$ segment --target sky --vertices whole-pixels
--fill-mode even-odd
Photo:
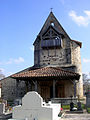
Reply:
[[[81,55],[82,68],[82,72],[86,74],[90,77],[90,0],[0,0],[0,72],[2,72],[6,77],[12,74],[20,71],[33,65],[34,65],[34,58],[33,43],[38,34],[41,29],[51,10],[50,8],[53,8],[53,12],[56,17],[67,33],[70,37],[72,39],[82,42]]]

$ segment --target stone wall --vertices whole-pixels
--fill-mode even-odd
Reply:
[[[18,90],[17,88],[17,84],[16,79],[14,79],[9,76],[10,77],[7,77],[1,80],[2,89],[1,90],[1,95],[2,99],[6,100],[11,101],[15,100],[18,96],[23,97],[25,95],[26,91],[26,86],[24,81],[20,81],[18,84]],[[30,68],[30,67],[26,69],[25,69],[19,72],[23,72],[24,70],[24,72],[29,70]]]
[[[62,39],[62,47],[60,47],[56,49],[55,48],[51,49],[46,49],[48,48],[45,49],[41,48],[41,41],[39,41],[38,45],[37,42],[34,46],[34,51],[35,49],[34,56],[34,65],[41,66],[53,65],[58,66],[62,66],[63,64],[63,66],[67,64],[71,64],[71,51],[70,44],[70,40],[65,38],[66,39]]]
[[[34,47],[35,47],[35,50],[39,51],[34,55],[35,59],[34,64],[37,64],[37,66],[43,66],[43,67],[48,65],[52,65],[58,67],[56,66],[61,67],[62,67],[72,71],[73,68],[73,71],[80,74],[80,78],[78,83],[77,84],[77,96],[79,95],[82,99],[83,95],[83,88],[82,73],[81,62],[80,47],[77,43],[66,38],[62,39],[62,46],[61,48],[53,49],[42,49],[41,46],[41,42],[39,41],[36,48],[36,44]],[[73,66],[71,67],[65,67],[67,66]],[[74,66],[76,67],[73,67]]]
[[[81,75],[78,83],[77,84],[77,97],[79,95],[82,99],[83,95],[83,86],[82,73],[81,59],[80,50],[80,46],[75,43],[76,42],[71,42],[71,54],[72,58],[71,56],[72,60],[72,64],[76,66],[75,72],[80,74]]]
[[[1,81],[2,85],[2,92],[1,90],[2,94],[2,98],[6,100],[10,100],[15,98],[16,96],[16,83],[15,79],[13,79],[9,77],[5,78]],[[12,97],[13,97],[13,98],[12,99]]]
[[[17,90],[16,80],[12,78],[8,77],[6,78],[5,78],[1,81],[2,85],[2,89],[1,94],[2,92],[2,98],[5,100],[12,101],[16,99],[17,97],[17,92],[20,97],[24,96],[24,95],[26,91],[25,87],[25,83],[26,82],[22,81],[18,84],[18,88]]]

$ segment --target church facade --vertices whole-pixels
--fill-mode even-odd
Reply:
[[[66,98],[72,96],[77,97],[75,96],[79,96],[81,99],[83,96],[83,87],[82,74],[81,63],[80,48],[82,47],[82,43],[78,41],[74,40],[73,41],[65,31],[54,15],[53,12],[50,12],[50,13],[35,41],[34,42],[34,66],[28,68],[17,73],[6,78],[1,81],[2,85],[2,98],[7,100],[10,99],[14,100],[15,99],[19,97],[23,97],[23,96],[26,92],[35,90],[36,91],[41,94],[41,95],[44,99],[59,98]]]

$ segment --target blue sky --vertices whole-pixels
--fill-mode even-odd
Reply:
[[[50,8],[53,8],[53,12],[54,14],[65,30],[72,39],[77,40],[82,42],[81,54],[82,66],[82,72],[88,74],[89,76],[90,68],[90,0],[0,0],[0,68],[1,72],[7,76],[11,74],[31,66],[34,64],[33,49],[33,43],[40,30],[48,16],[50,12]]]

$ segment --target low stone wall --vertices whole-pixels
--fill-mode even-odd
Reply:
[[[71,98],[55,98],[51,99],[51,102],[54,103],[60,103],[64,105],[66,105],[70,104],[71,100]],[[72,98],[72,102],[75,104],[77,104],[77,98]]]

